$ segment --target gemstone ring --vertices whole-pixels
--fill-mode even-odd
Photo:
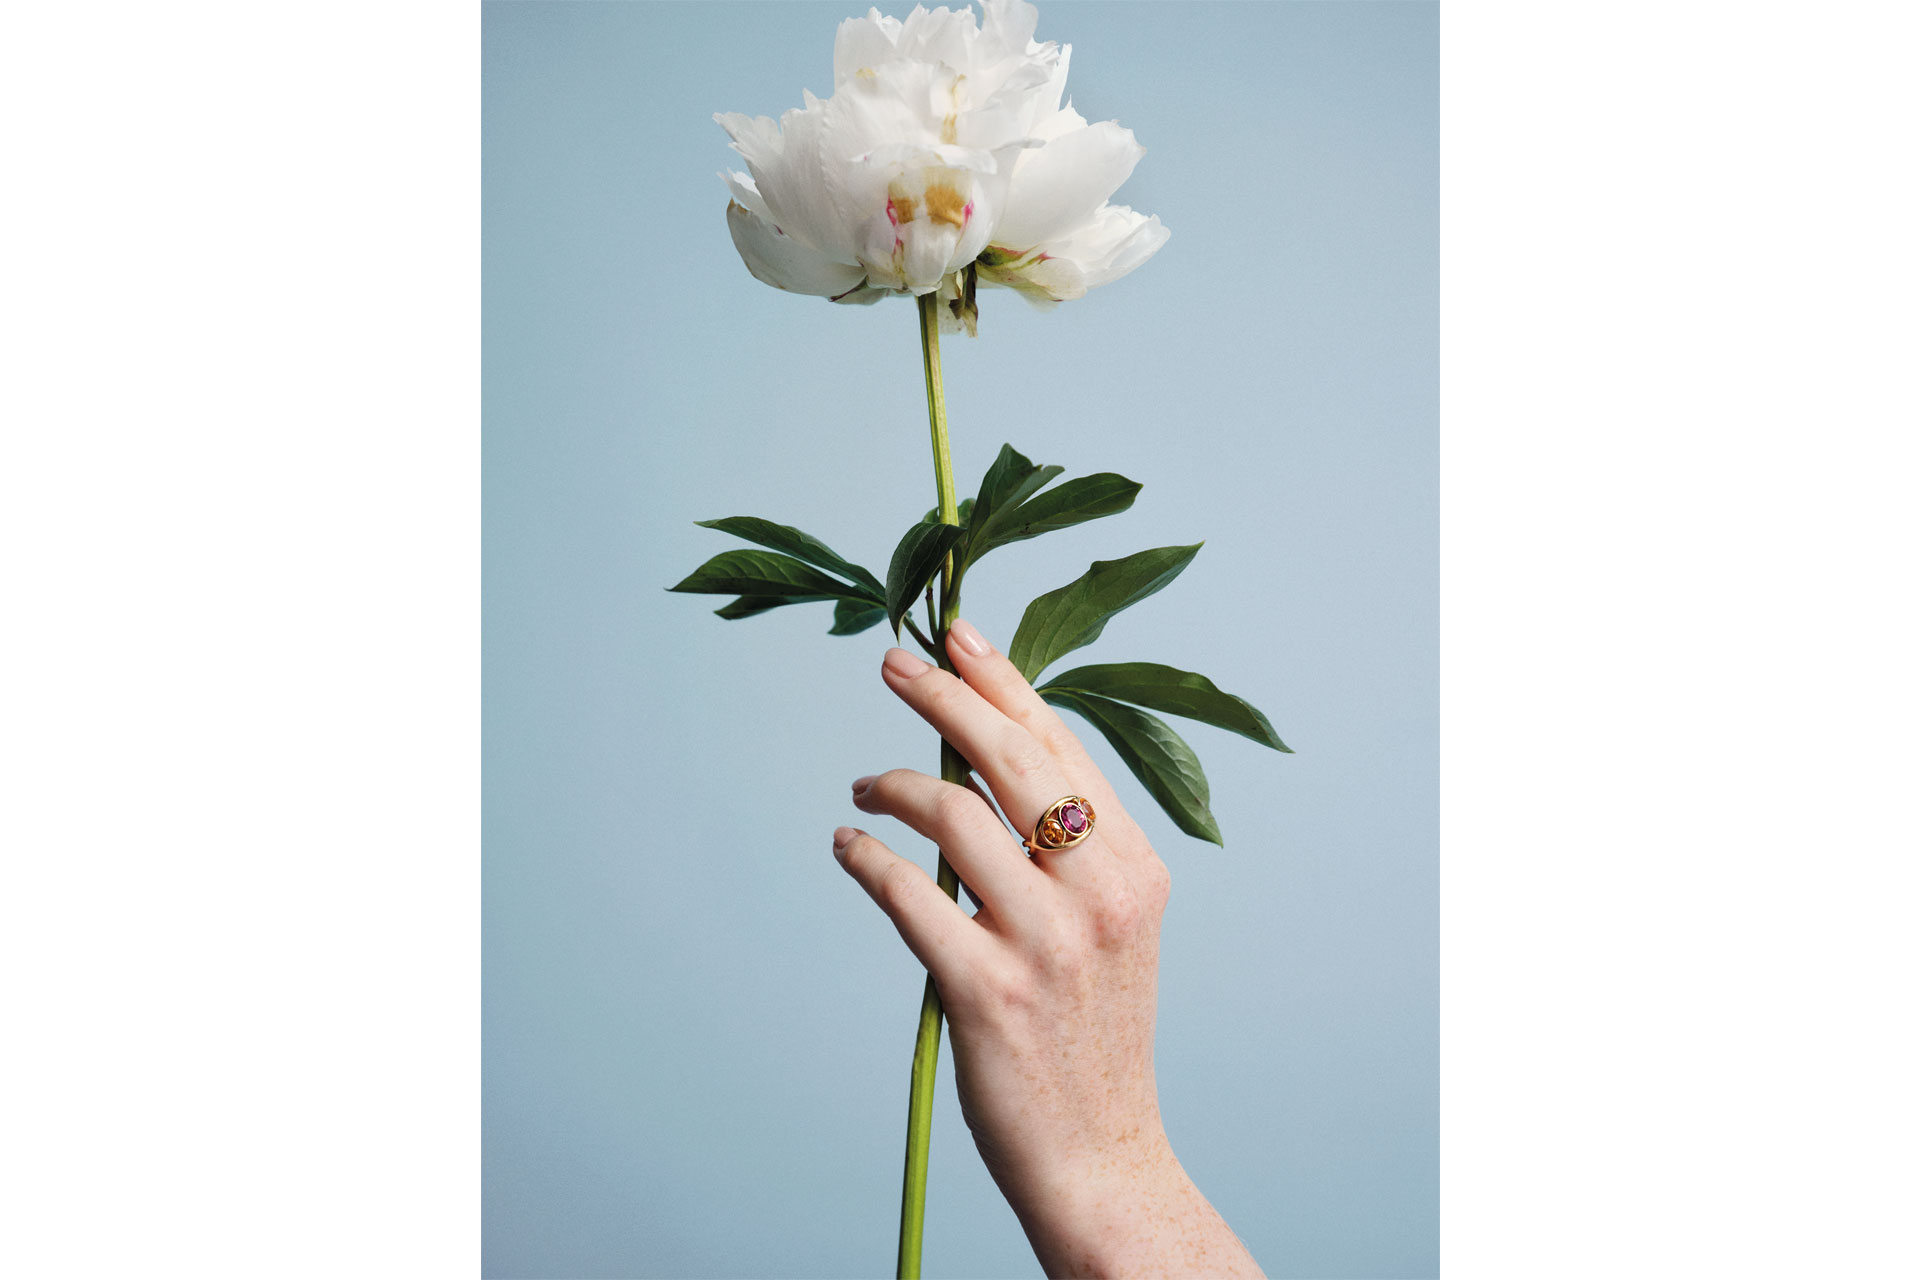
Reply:
[[[1036,824],[1033,836],[1023,842],[1030,852],[1057,851],[1072,847],[1083,841],[1092,831],[1095,819],[1093,807],[1083,796],[1066,796],[1050,805]]]

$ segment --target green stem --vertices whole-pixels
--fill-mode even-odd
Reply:
[[[934,456],[936,484],[940,517],[943,523],[958,525],[958,512],[949,449],[940,356],[937,292],[918,297],[921,342]]]
[[[920,1275],[933,1090],[940,1045],[943,1012],[939,992],[930,974],[924,988],[912,1068],[897,1273],[901,1280],[916,1280]],[[921,339],[940,518],[945,524],[959,524],[948,438],[939,348],[937,291],[918,298]],[[953,670],[945,649],[945,636],[958,611],[958,583],[951,554],[940,573],[940,604],[933,638],[936,661],[946,670]],[[951,744],[941,740],[941,778],[952,783],[964,782],[970,771],[967,762]],[[957,898],[959,879],[942,852],[938,860],[937,885],[951,898]]]
[[[915,622],[912,613],[908,612],[901,617],[908,631],[922,647],[925,652],[937,662],[940,658],[942,652],[934,643],[919,627]]]

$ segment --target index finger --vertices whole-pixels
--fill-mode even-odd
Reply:
[[[893,691],[955,747],[984,778],[1008,818],[1017,829],[1030,830],[1051,803],[1077,791],[1047,748],[953,673],[933,667],[897,647],[887,653],[881,669]]]

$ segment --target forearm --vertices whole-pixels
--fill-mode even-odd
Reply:
[[[1123,1161],[1107,1161],[1104,1168],[1055,1177],[1046,1189],[1022,1196],[1013,1206],[1048,1277],[1196,1276],[1255,1277],[1264,1275],[1247,1250],[1187,1175],[1162,1137]]]

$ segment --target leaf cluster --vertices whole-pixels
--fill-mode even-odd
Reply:
[[[696,522],[699,526],[727,532],[771,550],[736,549],[716,555],[668,590],[687,593],[735,594],[740,597],[714,611],[721,619],[738,620],[788,605],[829,600],[836,602],[830,635],[851,635],[868,629],[886,616],[885,589],[869,570],[845,560],[820,541],[794,527],[747,515]]]
[[[792,604],[833,601],[831,635],[853,635],[886,620],[898,639],[903,623],[938,658],[937,648],[911,621],[911,607],[945,565],[952,597],[972,565],[999,547],[1124,511],[1131,506],[1142,486],[1114,473],[1097,473],[1047,487],[1064,469],[1034,464],[1007,444],[988,470],[975,496],[958,503],[958,524],[941,522],[937,508],[907,530],[893,552],[884,582],[798,529],[745,515],[698,523],[748,540],[767,550],[738,549],[716,555],[670,591],[738,594],[715,614],[731,621]],[[1290,752],[1261,711],[1199,674],[1156,663],[1133,662],[1079,666],[1034,687],[1048,703],[1079,714],[1098,730],[1182,832],[1223,844],[1203,770],[1193,749],[1156,712],[1192,719],[1234,732],[1275,750]],[[1083,575],[1029,603],[1007,652],[1010,659],[1031,683],[1059,658],[1098,639],[1113,616],[1169,586],[1202,548],[1197,544],[1148,549],[1113,561],[1095,561]]]

